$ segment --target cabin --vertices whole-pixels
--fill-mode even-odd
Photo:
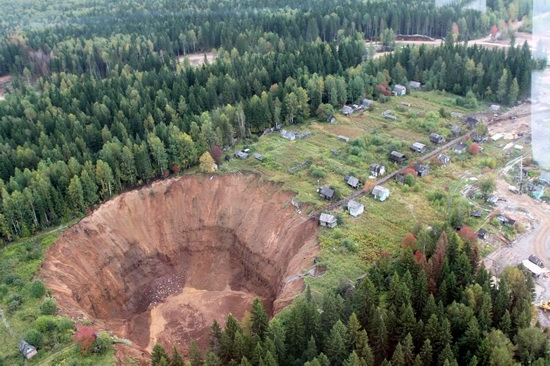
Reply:
[[[365,98],[364,98],[362,102],[362,106],[365,108],[369,108],[374,103],[373,100],[372,100]]]
[[[435,133],[431,133],[429,136],[429,138],[432,143],[439,144],[445,143],[446,141],[444,137],[440,135]]]
[[[305,131],[303,132],[291,131],[295,134],[295,138],[298,139],[304,139],[312,135],[313,134],[309,131]]]
[[[494,195],[490,195],[486,200],[487,203],[494,205],[498,202],[498,197]]]
[[[490,107],[491,111],[496,112],[498,112],[500,110],[501,106],[496,104],[492,104]]]
[[[254,153],[253,156],[256,160],[260,161],[264,161],[265,158],[260,154],[258,153]]]
[[[427,175],[429,172],[429,167],[430,166],[417,163],[414,166],[414,168],[416,172],[419,177],[423,177]]]
[[[338,139],[345,142],[349,142],[350,138],[342,135],[340,135],[339,134]]]
[[[358,178],[357,178],[353,176],[346,176],[345,175],[344,180],[351,188],[357,189],[360,185],[361,183]]]
[[[414,144],[410,146],[410,149],[414,152],[421,153],[425,152],[426,147],[427,146],[419,142],[415,142],[416,143],[412,143]]]
[[[236,150],[234,151],[234,155],[236,158],[243,159],[247,159],[249,154],[242,151]]]
[[[322,199],[323,198],[327,200],[332,200],[334,197],[334,190],[331,189],[326,187],[322,187],[317,190],[317,191]]]
[[[18,345],[18,349],[19,351],[27,360],[32,358],[33,357],[37,354],[37,349],[26,341],[25,340],[21,340]]]
[[[390,160],[395,162],[399,164],[403,163],[406,159],[406,155],[396,151],[392,151],[390,154]]]
[[[508,226],[513,226],[516,224],[516,220],[511,218],[504,215],[499,215],[495,218],[502,224]]]
[[[406,90],[405,86],[398,84],[397,84],[393,87],[392,94],[394,96],[402,96],[406,95]]]
[[[523,260],[521,263],[527,272],[528,271],[534,277],[539,277],[545,274],[547,271],[535,264],[528,260]]]
[[[384,201],[389,197],[390,193],[389,189],[379,185],[375,186],[372,192],[372,194],[374,197],[376,199],[380,201]]]
[[[487,141],[487,136],[483,135],[480,135],[474,132],[473,134],[472,132],[472,141],[473,141],[477,143],[482,143]]]
[[[392,120],[397,120],[397,117],[394,115],[393,114],[392,110],[387,110],[383,112],[382,115],[384,118]]]
[[[345,105],[342,109],[342,113],[346,116],[348,116],[352,114],[353,112],[353,108],[350,106]]]
[[[331,114],[331,115],[328,116],[326,120],[327,123],[335,123],[336,121],[336,120],[335,116]]]
[[[473,217],[477,218],[481,218],[482,216],[482,211],[480,210],[474,210],[476,211],[472,211],[470,215]]]
[[[456,125],[453,125],[451,128],[451,132],[453,136],[457,136],[461,134],[461,130],[460,126]]]
[[[356,201],[352,200],[350,200],[347,205],[349,212],[351,216],[356,217],[360,215],[364,212],[364,205]]]
[[[421,87],[421,83],[417,81],[410,81],[409,83],[409,87],[414,90],[419,90]]]
[[[470,129],[475,128],[477,125],[479,121],[479,120],[473,117],[467,117],[466,122],[467,127]]]
[[[439,154],[438,158],[437,158],[442,165],[446,165],[450,163],[451,162],[451,158],[448,156],[444,154]]]
[[[281,137],[290,141],[294,141],[296,138],[296,134],[294,131],[290,131],[282,129],[280,133],[281,133]]]
[[[374,177],[383,176],[385,173],[385,168],[383,165],[375,164],[371,164],[370,167],[370,175]]]
[[[539,183],[547,185],[550,185],[550,172],[546,171],[543,171],[539,177],[538,179]]]
[[[477,235],[479,239],[486,240],[488,237],[488,233],[484,228],[483,230],[482,228],[477,231]]]
[[[321,226],[332,228],[336,227],[337,223],[337,220],[335,216],[325,213],[321,213],[319,221]]]
[[[452,150],[457,154],[461,154],[465,152],[467,148],[467,146],[466,144],[461,142],[453,147]]]

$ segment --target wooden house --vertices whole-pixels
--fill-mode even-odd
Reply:
[[[321,226],[332,228],[336,227],[337,223],[337,221],[336,217],[330,214],[325,213],[321,213],[319,221]]]
[[[372,194],[374,197],[376,199],[380,201],[384,201],[389,197],[390,193],[389,189],[379,185],[375,186],[372,192]]]
[[[352,200],[350,200],[347,205],[349,212],[351,216],[356,217],[360,215],[364,212],[364,205],[356,201]]]
[[[390,160],[395,162],[399,164],[403,163],[406,159],[406,155],[396,151],[392,151],[390,154]]]
[[[322,199],[323,198],[327,200],[332,200],[334,197],[334,190],[331,189],[326,187],[322,187],[317,190],[317,191]]]
[[[418,153],[422,153],[425,152],[426,147],[427,146],[419,142],[415,142],[410,147],[411,150]]]
[[[444,137],[440,135],[435,133],[431,133],[429,136],[429,138],[432,143],[439,144],[445,143],[445,141],[446,141]]]

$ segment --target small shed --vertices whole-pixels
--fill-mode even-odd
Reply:
[[[288,140],[292,141],[296,139],[296,134],[294,131],[290,131],[286,130],[282,129],[284,130],[281,130],[281,137]]]
[[[340,135],[339,134],[338,139],[345,142],[349,142],[350,138],[342,135]]]
[[[427,175],[429,172],[429,167],[430,166],[417,163],[416,163],[414,167],[414,168],[416,172],[419,177],[423,177]]]
[[[353,176],[346,176],[345,175],[344,180],[350,187],[355,189],[359,187],[361,183],[358,178],[357,178]]]
[[[492,104],[490,107],[490,109],[494,112],[498,112],[500,110],[501,106],[496,104]]]
[[[417,81],[410,81],[409,84],[409,86],[411,89],[418,90],[421,88],[421,83]]]
[[[353,108],[350,106],[345,105],[342,109],[342,113],[346,116],[348,116],[352,114],[353,112]]]
[[[466,122],[467,127],[471,129],[474,128],[475,128],[479,121],[475,118],[470,116],[471,117],[467,117]]]
[[[364,108],[369,108],[372,104],[373,106],[373,100],[372,100],[365,98],[364,98],[362,102],[362,104]]]
[[[309,131],[298,132],[296,131],[291,131],[295,134],[295,138],[298,139],[304,139],[312,135],[313,134]]]
[[[419,142],[415,142],[410,147],[411,150],[418,153],[422,153],[425,151],[426,147],[426,145]]]
[[[406,87],[402,85],[398,84],[397,84],[393,87],[392,91],[392,95],[395,96],[402,96],[406,95]]]
[[[326,120],[326,122],[331,123],[335,123],[336,121],[336,120],[335,116],[331,114],[331,115],[328,116]]]
[[[444,154],[439,154],[438,158],[439,162],[443,165],[446,165],[450,163],[451,162],[451,158],[448,156]]]
[[[480,210],[474,210],[476,211],[472,211],[470,215],[473,217],[479,218],[482,217],[482,211]]]
[[[456,154],[461,154],[465,152],[467,148],[467,146],[466,144],[461,142],[462,143],[460,143],[456,145],[452,148],[453,152],[458,153]]]
[[[255,153],[254,152],[253,157],[259,161],[264,161],[265,158],[260,154],[259,153]]]
[[[395,162],[399,164],[403,163],[406,159],[406,155],[396,151],[392,151],[390,154],[390,160]]]
[[[383,112],[382,115],[384,118],[393,120],[397,120],[397,117],[394,115],[392,110],[387,110]]]
[[[33,357],[37,354],[37,349],[26,341],[25,340],[21,340],[18,345],[19,352],[27,359],[31,359]]]
[[[390,193],[389,189],[379,185],[375,186],[372,192],[372,194],[374,197],[376,199],[380,201],[384,201],[389,197]]]
[[[323,188],[319,188],[317,191],[321,197],[327,200],[332,200],[334,196],[335,191],[331,189],[326,187],[321,187]]]
[[[429,138],[432,143],[439,144],[445,143],[445,141],[446,141],[444,137],[436,133],[431,133],[429,136]]]
[[[539,185],[534,187],[533,191],[531,191],[530,196],[536,199],[540,200],[544,194],[545,190],[544,186]]]
[[[537,180],[541,183],[546,185],[550,185],[550,172],[546,171],[543,171]]]
[[[352,200],[350,200],[347,206],[351,216],[356,217],[360,215],[364,212],[364,205],[356,201]]]
[[[248,153],[242,152],[244,151],[235,150],[234,154],[235,156],[236,157],[240,159],[247,159],[248,157]]]
[[[480,135],[474,132],[473,134],[472,132],[472,141],[477,142],[475,143],[480,143],[488,141],[487,140],[487,136],[485,135]]]
[[[404,184],[405,180],[404,175],[400,173],[397,173],[396,176],[396,181],[401,184]]]
[[[333,228],[337,225],[337,221],[336,217],[330,214],[325,213],[321,213],[319,221],[321,226],[324,226],[329,228]]]
[[[525,268],[528,271],[535,277],[539,277],[547,272],[547,271],[528,260],[526,259],[521,262],[521,263]]]
[[[488,237],[488,232],[484,229],[480,228],[477,232],[478,239],[479,238],[483,240],[486,240]]]
[[[385,173],[385,168],[383,165],[377,164],[371,164],[370,167],[370,175],[374,177],[383,176]]]
[[[456,136],[460,135],[461,131],[461,130],[460,126],[456,125],[453,125],[451,128],[451,133],[455,136]]]

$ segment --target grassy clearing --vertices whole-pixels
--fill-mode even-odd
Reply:
[[[78,351],[72,340],[74,329],[73,321],[67,318],[51,315],[55,313],[55,307],[47,309],[43,304],[51,301],[51,294],[36,277],[43,259],[45,251],[58,239],[59,231],[52,231],[39,234],[29,239],[24,239],[0,249],[0,304],[11,330],[6,329],[5,325],[0,322],[0,365],[24,365],[24,361],[17,348],[19,341],[23,338],[38,347],[38,354],[25,364],[32,365],[53,365],[70,364],[74,361],[81,365],[115,365],[114,355],[108,353],[103,355],[83,357]]]
[[[468,111],[454,105],[455,97],[449,94],[437,92],[416,92],[411,95],[389,99],[386,104],[377,103],[373,110],[358,112],[348,118],[338,114],[336,124],[311,121],[306,125],[295,126],[296,130],[313,132],[311,136],[303,140],[287,141],[275,133],[263,137],[249,147],[264,156],[265,160],[261,162],[251,157],[246,160],[233,159],[221,168],[226,171],[249,170],[261,173],[267,180],[282,183],[283,189],[295,192],[298,200],[312,208],[321,209],[328,204],[316,194],[316,186],[331,186],[341,198],[354,192],[343,180],[343,175],[355,175],[364,182],[368,180],[370,163],[384,164],[388,173],[399,168],[388,160],[389,151],[397,150],[407,154],[411,164],[421,155],[410,151],[409,146],[416,141],[426,144],[429,149],[436,148],[429,140],[429,133],[436,132],[450,139],[452,125],[463,125],[463,119],[442,118],[439,112],[443,106],[447,113],[456,112],[467,115]],[[390,198],[384,202],[378,202],[368,195],[359,199],[365,206],[365,214],[354,219],[343,209],[336,212],[342,223],[335,230],[320,229],[319,241],[322,249],[320,255],[328,270],[326,275],[316,279],[308,279],[315,291],[334,286],[343,280],[352,281],[364,272],[369,262],[383,255],[397,254],[402,238],[417,224],[429,225],[434,222],[446,220],[447,214],[448,192],[452,192],[464,176],[479,176],[489,164],[486,160],[494,160],[494,165],[500,165],[505,161],[501,149],[489,143],[484,145],[485,152],[475,157],[467,153],[461,156],[449,152],[453,162],[445,167],[430,161],[431,171],[428,177],[415,179],[414,187],[404,186],[392,181],[386,185],[391,191]],[[477,228],[483,220],[466,217],[465,224]],[[389,109],[399,119],[395,121],[385,119],[381,113]],[[290,174],[288,170],[305,162],[311,165]],[[352,139],[347,143],[337,139],[340,134]],[[473,183],[465,180],[462,185]],[[433,199],[439,195],[445,199]],[[460,188],[454,194],[459,195]],[[480,201],[475,204],[485,205]]]

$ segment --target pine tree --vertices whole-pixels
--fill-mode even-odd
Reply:
[[[337,366],[342,364],[346,357],[348,353],[348,343],[347,330],[344,324],[339,320],[334,324],[331,330],[330,334],[326,342],[325,350],[331,361],[331,365]]]
[[[306,350],[304,351],[303,358],[307,360],[308,361],[312,361],[318,354],[318,352],[315,340],[312,335],[309,341],[308,342]]]
[[[201,366],[203,362],[202,355],[200,350],[195,341],[193,340],[191,343],[189,358],[189,359],[191,366]]]
[[[251,314],[251,332],[259,336],[261,340],[264,340],[266,331],[268,327],[268,321],[269,323],[268,317],[264,309],[262,302],[256,297],[252,305]]]
[[[165,362],[169,360],[169,356],[167,354],[165,350],[161,345],[157,344],[155,344],[152,351],[151,358],[151,366],[161,366],[161,362]]]
[[[170,365],[171,366],[182,366],[184,365],[184,361],[182,356],[180,354],[174,346],[171,360]]]

